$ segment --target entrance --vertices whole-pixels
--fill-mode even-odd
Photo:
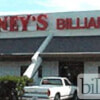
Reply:
[[[71,62],[62,61],[60,62],[59,63],[59,76],[63,77],[67,77],[74,85],[77,85],[77,78],[78,74],[84,73],[84,63],[82,62],[77,62],[69,61]]]

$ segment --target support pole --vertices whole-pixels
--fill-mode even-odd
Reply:
[[[23,76],[27,76],[28,78],[32,78],[34,76],[42,62],[42,58],[38,55],[43,52],[49,43],[52,39],[53,38],[53,34],[49,34],[45,40],[43,42],[39,48],[33,56],[32,58],[32,62],[26,70],[23,75]]]

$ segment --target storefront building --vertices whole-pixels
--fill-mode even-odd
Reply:
[[[25,71],[31,63],[31,59],[34,54],[35,54],[49,35],[52,34],[52,37],[47,44],[43,51],[39,53],[39,57],[43,60],[42,61],[39,65],[38,69],[34,72],[34,77],[33,75],[34,81],[37,85],[38,84],[41,78],[47,76],[57,76],[68,77],[75,85],[76,83],[76,79],[78,74],[83,73],[100,73],[100,11],[84,11],[80,12],[69,12],[55,13],[39,14],[8,16],[1,16],[0,19],[0,76],[9,75],[13,75],[22,76]]]

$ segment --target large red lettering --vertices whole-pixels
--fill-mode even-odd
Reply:
[[[88,20],[86,16],[84,19],[84,25],[87,29],[88,25]]]
[[[66,29],[70,29],[72,24],[72,20],[71,22],[72,19],[70,18],[66,18]]]
[[[97,28],[96,22],[94,18],[92,17],[91,16],[89,23],[88,24],[88,28],[95,27],[93,28]]]
[[[12,16],[14,17],[10,17],[10,31],[18,31],[17,18],[17,16]]]
[[[57,25],[56,27],[58,30],[62,30],[66,28],[66,22],[65,24],[66,21],[65,20],[60,18],[61,19],[57,19],[56,23],[57,22],[56,26]]]
[[[0,18],[0,26],[3,30],[7,30],[7,18],[9,17],[3,17],[5,18]]]
[[[97,20],[97,28],[100,28],[100,17],[98,17]]]
[[[73,26],[73,23],[72,18],[69,18],[69,29],[77,29],[77,26]]]
[[[43,15],[39,15],[37,18],[37,22],[38,22],[37,26],[37,30],[46,30],[48,26],[48,22],[46,21],[47,19],[47,15],[42,14]]]
[[[83,21],[84,22],[82,26],[81,23],[80,18],[77,18],[76,21],[76,29],[83,29],[87,28],[87,18],[85,17]]]
[[[19,17],[20,21],[21,19],[22,26],[22,28],[23,26],[22,31],[27,31],[27,26],[29,22],[30,16],[29,14],[27,17]]]

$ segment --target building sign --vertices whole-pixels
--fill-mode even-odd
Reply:
[[[100,28],[100,16],[99,18],[98,16],[96,20],[94,17],[89,18],[89,20],[86,16],[83,20],[83,22],[81,26],[81,22],[80,18],[76,18],[75,20],[75,24],[73,26],[73,19],[71,18],[67,18],[63,19],[61,18],[57,19],[57,29],[61,30],[68,29],[88,29],[93,28],[97,29]]]
[[[15,16],[7,17],[0,18],[0,26],[1,30],[6,31],[18,31],[19,27],[22,27],[22,30],[20,31],[27,31],[28,27],[28,26],[31,20],[31,23],[36,23],[35,28],[36,26],[36,30],[46,30],[46,29],[48,26],[48,22],[46,21],[47,17],[47,15],[40,15],[36,17],[34,16],[28,15],[26,16],[21,16],[23,17],[19,16]]]
[[[45,14],[40,14],[42,15],[36,15],[38,16],[33,15],[21,16],[9,16],[1,17],[0,20],[0,29],[1,33],[3,31],[8,31],[6,32],[10,31],[14,32],[15,31],[28,31],[30,26],[31,26],[31,30],[33,27],[34,31],[44,31],[48,29],[49,29],[49,22],[55,21],[54,22],[56,31],[57,30],[62,30],[77,29],[88,29],[92,28],[99,29],[100,27],[100,17],[94,18],[95,17],[91,17],[89,18],[85,17],[82,19],[81,19],[78,17],[74,19],[70,18],[67,18],[67,15],[66,18],[61,18],[63,17],[57,18],[53,19],[55,20],[49,19],[49,16]]]

